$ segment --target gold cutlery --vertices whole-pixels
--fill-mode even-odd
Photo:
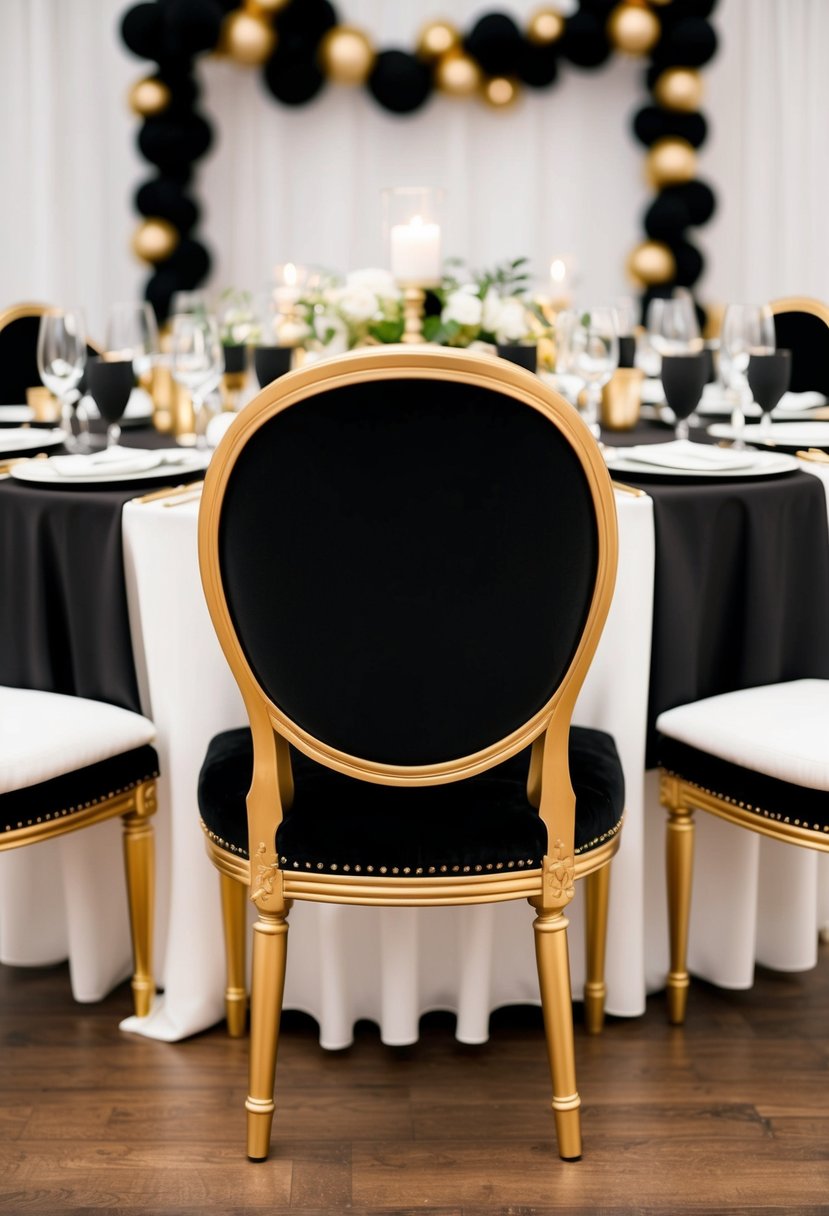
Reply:
[[[181,495],[199,496],[203,482],[189,482],[173,486],[167,486],[144,495],[133,500],[135,502],[141,504],[168,499],[174,499]]]
[[[811,448],[807,450],[799,450],[794,454],[801,460],[824,464],[829,464],[829,454],[821,449]]]
[[[187,495],[183,494],[169,498],[163,501],[161,505],[165,508],[175,507],[200,500],[201,494],[201,484],[198,489]]]
[[[614,489],[628,494],[633,496],[640,497],[647,496],[646,491],[612,479],[612,485]]]
[[[9,473],[13,467],[28,463],[32,460],[43,460],[48,458],[46,453],[40,453],[32,457],[20,457],[7,459],[0,462],[0,475],[5,475]]]

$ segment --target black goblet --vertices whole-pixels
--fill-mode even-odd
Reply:
[[[772,413],[789,386],[791,374],[791,350],[780,349],[773,352],[750,353],[747,374],[748,383],[754,399],[760,406],[762,411],[761,432],[764,438],[770,438],[771,433]]]
[[[294,347],[286,346],[257,346],[254,352],[254,367],[259,386],[263,387],[290,370],[293,351]]]
[[[108,448],[116,445],[120,437],[121,429],[118,423],[123,416],[135,383],[135,374],[132,359],[107,359],[102,356],[88,360],[86,367],[87,390],[94,400],[101,415],[108,422],[106,442]]]
[[[676,416],[675,437],[679,440],[687,440],[689,435],[688,419],[699,403],[706,380],[707,371],[705,353],[701,351],[697,353],[662,355],[662,382],[666,401]]]

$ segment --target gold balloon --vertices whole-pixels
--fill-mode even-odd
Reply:
[[[672,68],[661,73],[654,86],[654,96],[661,106],[674,111],[693,112],[699,109],[703,95],[703,81],[699,72],[689,68]]]
[[[128,98],[128,103],[134,114],[144,117],[150,117],[162,113],[170,103],[171,93],[167,85],[157,78],[147,77],[136,82],[129,91]]]
[[[696,166],[697,160],[695,150],[689,142],[678,137],[667,137],[658,140],[651,146],[646,159],[646,175],[649,182],[658,187],[692,180],[696,175]]]
[[[225,52],[237,63],[248,66],[258,66],[265,62],[271,55],[276,45],[276,34],[266,19],[241,10],[236,10],[229,13],[223,21],[221,35],[218,49]]]
[[[482,75],[479,66],[470,56],[458,51],[452,51],[440,58],[435,68],[435,84],[438,89],[449,96],[458,97],[467,97],[475,94],[480,90]]]
[[[254,15],[260,15],[263,13],[272,14],[276,13],[286,6],[289,0],[245,0],[245,6],[246,10]]]
[[[494,108],[502,109],[507,108],[515,102],[520,94],[516,82],[506,77],[491,77],[484,86],[483,95],[486,102]]]
[[[134,232],[131,244],[133,253],[140,259],[150,264],[165,260],[173,253],[180,239],[178,230],[167,220],[157,217],[144,219]]]
[[[672,280],[676,272],[676,265],[673,253],[667,245],[659,241],[647,240],[638,245],[631,253],[627,262],[627,271],[637,286],[644,287],[663,284]]]
[[[342,25],[334,27],[327,32],[320,45],[319,54],[320,65],[327,78],[335,83],[346,85],[359,85],[364,83],[373,68],[376,56],[375,50],[366,35],[358,29]]]
[[[461,36],[456,27],[447,21],[440,20],[429,23],[423,27],[418,37],[417,48],[417,55],[426,62],[433,62],[460,46]]]
[[[607,23],[607,32],[610,40],[617,49],[632,55],[641,55],[650,50],[658,40],[661,28],[659,20],[649,9],[628,3],[622,3],[612,10]]]
[[[527,27],[527,36],[529,40],[538,45],[548,45],[558,40],[563,34],[565,27],[565,19],[555,8],[545,8],[537,11],[530,17]]]

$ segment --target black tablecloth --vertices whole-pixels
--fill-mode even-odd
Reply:
[[[123,568],[121,513],[124,502],[146,491],[131,483],[128,489],[96,488],[57,489],[7,480],[0,482],[0,578],[4,590],[0,598],[0,684],[77,695],[141,711],[130,636]],[[125,430],[121,441],[127,446],[146,447],[172,446],[175,441],[148,428]],[[183,479],[171,470],[171,482]]]
[[[653,768],[659,760],[655,721],[661,711],[722,692],[809,676],[829,679],[829,534],[823,482],[801,471],[780,478],[740,479],[679,479],[637,478],[625,472],[623,481],[643,488],[653,498],[656,542],[653,640],[650,676],[647,765]],[[607,443],[618,446],[672,438],[669,429],[641,423],[632,433],[606,435]]]

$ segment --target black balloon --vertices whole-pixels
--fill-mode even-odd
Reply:
[[[554,44],[547,46],[535,44],[526,40],[522,40],[517,67],[517,75],[526,85],[536,88],[544,88],[554,83],[558,73],[558,53]]]
[[[687,240],[680,239],[668,242],[675,259],[676,269],[674,283],[679,286],[690,287],[699,279],[704,269],[704,259],[700,251]]]
[[[673,66],[699,67],[709,61],[717,50],[717,35],[712,25],[705,18],[688,17],[664,28],[662,37],[652,53],[653,63],[662,67]]]
[[[669,4],[660,8],[660,17],[663,23],[676,22],[686,17],[708,18],[716,6],[717,0],[672,0]]]
[[[295,0],[277,14],[276,22],[278,37],[294,38],[301,42],[305,53],[316,47],[326,32],[338,23],[337,12],[328,0]]]
[[[121,23],[121,34],[123,42],[132,53],[141,58],[154,59],[161,51],[162,41],[164,33],[164,20],[162,11],[157,4],[148,2],[135,5],[126,12]]]
[[[164,52],[171,55],[194,54],[212,50],[218,42],[224,11],[217,0],[165,0],[164,11],[165,23]]]
[[[580,8],[583,12],[595,15],[601,20],[605,21],[619,0],[581,0]]]
[[[199,209],[196,203],[184,194],[180,183],[171,177],[158,177],[144,183],[137,191],[135,200],[138,211],[145,216],[157,216],[168,220],[182,233],[187,233],[195,226],[199,218]]]
[[[163,323],[169,314],[171,300],[174,293],[181,288],[175,271],[170,269],[168,263],[164,263],[161,267],[154,272],[148,280],[145,287],[144,296],[151,304],[156,314],[159,323]]]
[[[659,139],[670,137],[681,137],[697,149],[702,145],[707,135],[707,123],[702,113],[688,113],[668,110],[652,105],[639,110],[634,119],[634,134],[644,144],[648,147]]]
[[[706,183],[699,180],[693,180],[688,182],[672,186],[663,191],[663,195],[669,195],[681,201],[687,209],[691,225],[699,225],[707,223],[713,216],[716,206],[716,199],[713,191]]]
[[[523,38],[518,27],[512,18],[502,13],[494,12],[480,18],[464,41],[465,51],[478,62],[485,73],[491,76],[511,76],[517,73]]]
[[[163,170],[169,167],[174,169],[183,162],[191,162],[200,158],[209,149],[212,139],[212,132],[209,123],[199,115],[191,113],[187,115],[168,116],[163,114],[145,121],[139,134],[139,148],[146,159]]]
[[[197,241],[191,238],[183,238],[170,257],[163,264],[175,274],[178,289],[191,290],[199,286],[209,274],[211,266],[211,260],[208,250]]]
[[[604,63],[611,54],[612,48],[606,35],[604,22],[592,13],[580,10],[567,20],[564,33],[560,41],[561,54],[570,60],[574,65],[585,68],[595,68]]]
[[[368,80],[368,86],[372,95],[379,104],[392,112],[401,114],[413,112],[423,105],[431,92],[432,79],[430,70],[413,55],[397,50],[389,50],[378,55],[374,68]]]
[[[684,199],[675,195],[669,189],[660,193],[649,207],[644,218],[644,228],[649,238],[661,241],[675,239],[691,224],[690,212]]]
[[[325,78],[319,66],[314,52],[303,51],[301,55],[296,54],[296,48],[287,48],[280,42],[276,51],[266,63],[264,69],[264,80],[271,93],[284,104],[293,106],[305,104],[313,99],[322,89],[325,83]]]

